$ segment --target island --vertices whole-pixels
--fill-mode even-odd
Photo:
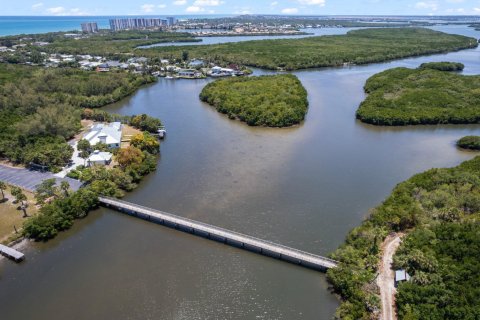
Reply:
[[[477,47],[478,43],[476,39],[458,35],[448,34],[423,28],[412,28],[386,28],[366,29],[350,31],[345,35],[310,37],[298,39],[287,39],[263,40],[198,46],[156,47],[142,50],[142,54],[149,57],[181,58],[184,51],[189,52],[190,56],[224,64],[238,64],[274,70],[296,70],[300,69],[374,63],[415,56],[453,51]]]
[[[463,66],[456,64],[425,64],[418,69],[400,68],[390,69],[375,75],[369,78],[364,88],[368,96],[361,104],[356,114],[357,118],[363,122],[375,125],[397,126],[406,125],[447,124],[461,124],[478,123],[480,119],[480,76],[465,76],[455,72],[439,71],[438,68],[457,71],[463,69]]]
[[[285,127],[297,124],[304,120],[308,107],[307,93],[301,83],[295,75],[276,75],[274,76],[266,76],[242,78],[231,78],[214,81],[205,86],[200,95],[201,100],[208,103],[216,108],[220,112],[226,114],[232,119],[238,119],[252,126]]]
[[[471,150],[480,150],[480,136],[466,136],[457,141],[457,145],[459,148]]]

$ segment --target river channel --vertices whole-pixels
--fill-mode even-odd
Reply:
[[[341,244],[349,230],[359,224],[371,208],[379,204],[398,183],[428,168],[453,166],[476,155],[455,148],[455,141],[462,136],[480,133],[480,125],[428,126],[389,128],[365,125],[355,120],[355,111],[365,96],[362,87],[368,77],[383,70],[397,66],[414,67],[429,61],[456,61],[466,64],[464,74],[480,74],[480,49],[473,49],[454,53],[406,59],[387,63],[340,68],[329,68],[295,72],[308,91],[310,106],[306,120],[301,126],[285,129],[254,128],[227,118],[199,100],[197,95],[209,80],[162,80],[138,91],[135,95],[105,109],[112,112],[127,114],[146,113],[161,118],[167,127],[168,135],[162,146],[157,171],[146,178],[138,189],[127,195],[126,200],[283,244],[325,256]],[[28,260],[18,265],[6,260],[0,260],[0,316],[2,320],[25,319],[331,319],[339,302],[329,291],[324,274],[240,250],[143,221],[106,209],[99,209],[53,240],[46,243],[35,243],[23,249]],[[447,32],[480,37],[480,33],[465,26],[434,27]],[[256,75],[270,72],[255,70]]]

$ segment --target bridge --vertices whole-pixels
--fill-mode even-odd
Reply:
[[[211,225],[157,210],[120,200],[107,197],[100,197],[99,200],[102,205],[133,216],[205,238],[250,251],[312,269],[324,271],[337,266],[337,261],[324,257],[278,244]]]

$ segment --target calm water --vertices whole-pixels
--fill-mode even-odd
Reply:
[[[197,45],[205,45],[225,43],[268,39],[270,40],[275,39],[289,39],[302,38],[314,36],[331,35],[340,35],[345,34],[349,31],[359,29],[361,28],[336,28],[314,28],[302,29],[300,30],[309,34],[305,35],[289,35],[267,36],[231,36],[209,37],[197,37],[202,40],[202,42],[166,43],[161,43],[145,46],[141,46],[140,48],[160,47],[167,46],[174,46]]]
[[[351,68],[333,68],[295,72],[309,92],[310,109],[305,123],[295,128],[283,129],[252,128],[226,118],[198,100],[199,93],[208,80],[176,81],[162,79],[156,84],[146,87],[130,98],[105,109],[124,114],[145,113],[162,118],[168,130],[157,172],[149,176],[136,191],[126,196],[127,200],[320,254],[327,254],[341,244],[347,232],[360,223],[369,210],[385,198],[397,183],[428,168],[452,166],[473,157],[475,153],[459,151],[454,144],[463,135],[480,133],[480,125],[380,128],[358,123],[354,117],[356,108],[364,98],[362,87],[368,77],[384,69],[400,66],[415,67],[424,62],[448,60],[466,63],[465,74],[480,74],[479,49],[454,53]],[[337,299],[329,293],[324,275],[122,215],[102,208],[76,224],[74,228],[45,244],[35,244],[25,249],[28,259],[20,265],[0,260],[0,307],[1,319],[330,319],[338,305]],[[447,27],[448,31],[480,36],[471,29]]]

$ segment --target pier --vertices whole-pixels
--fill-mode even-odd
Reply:
[[[316,270],[324,271],[337,266],[337,261],[324,257],[275,243],[250,236],[186,218],[116,199],[107,197],[100,197],[99,200],[102,205],[139,218],[150,221],[175,229],[229,245],[274,258]]]
[[[14,249],[4,245],[0,244],[0,253],[8,258],[9,258],[17,262],[19,262],[23,260],[25,256],[24,255],[24,254]]]

